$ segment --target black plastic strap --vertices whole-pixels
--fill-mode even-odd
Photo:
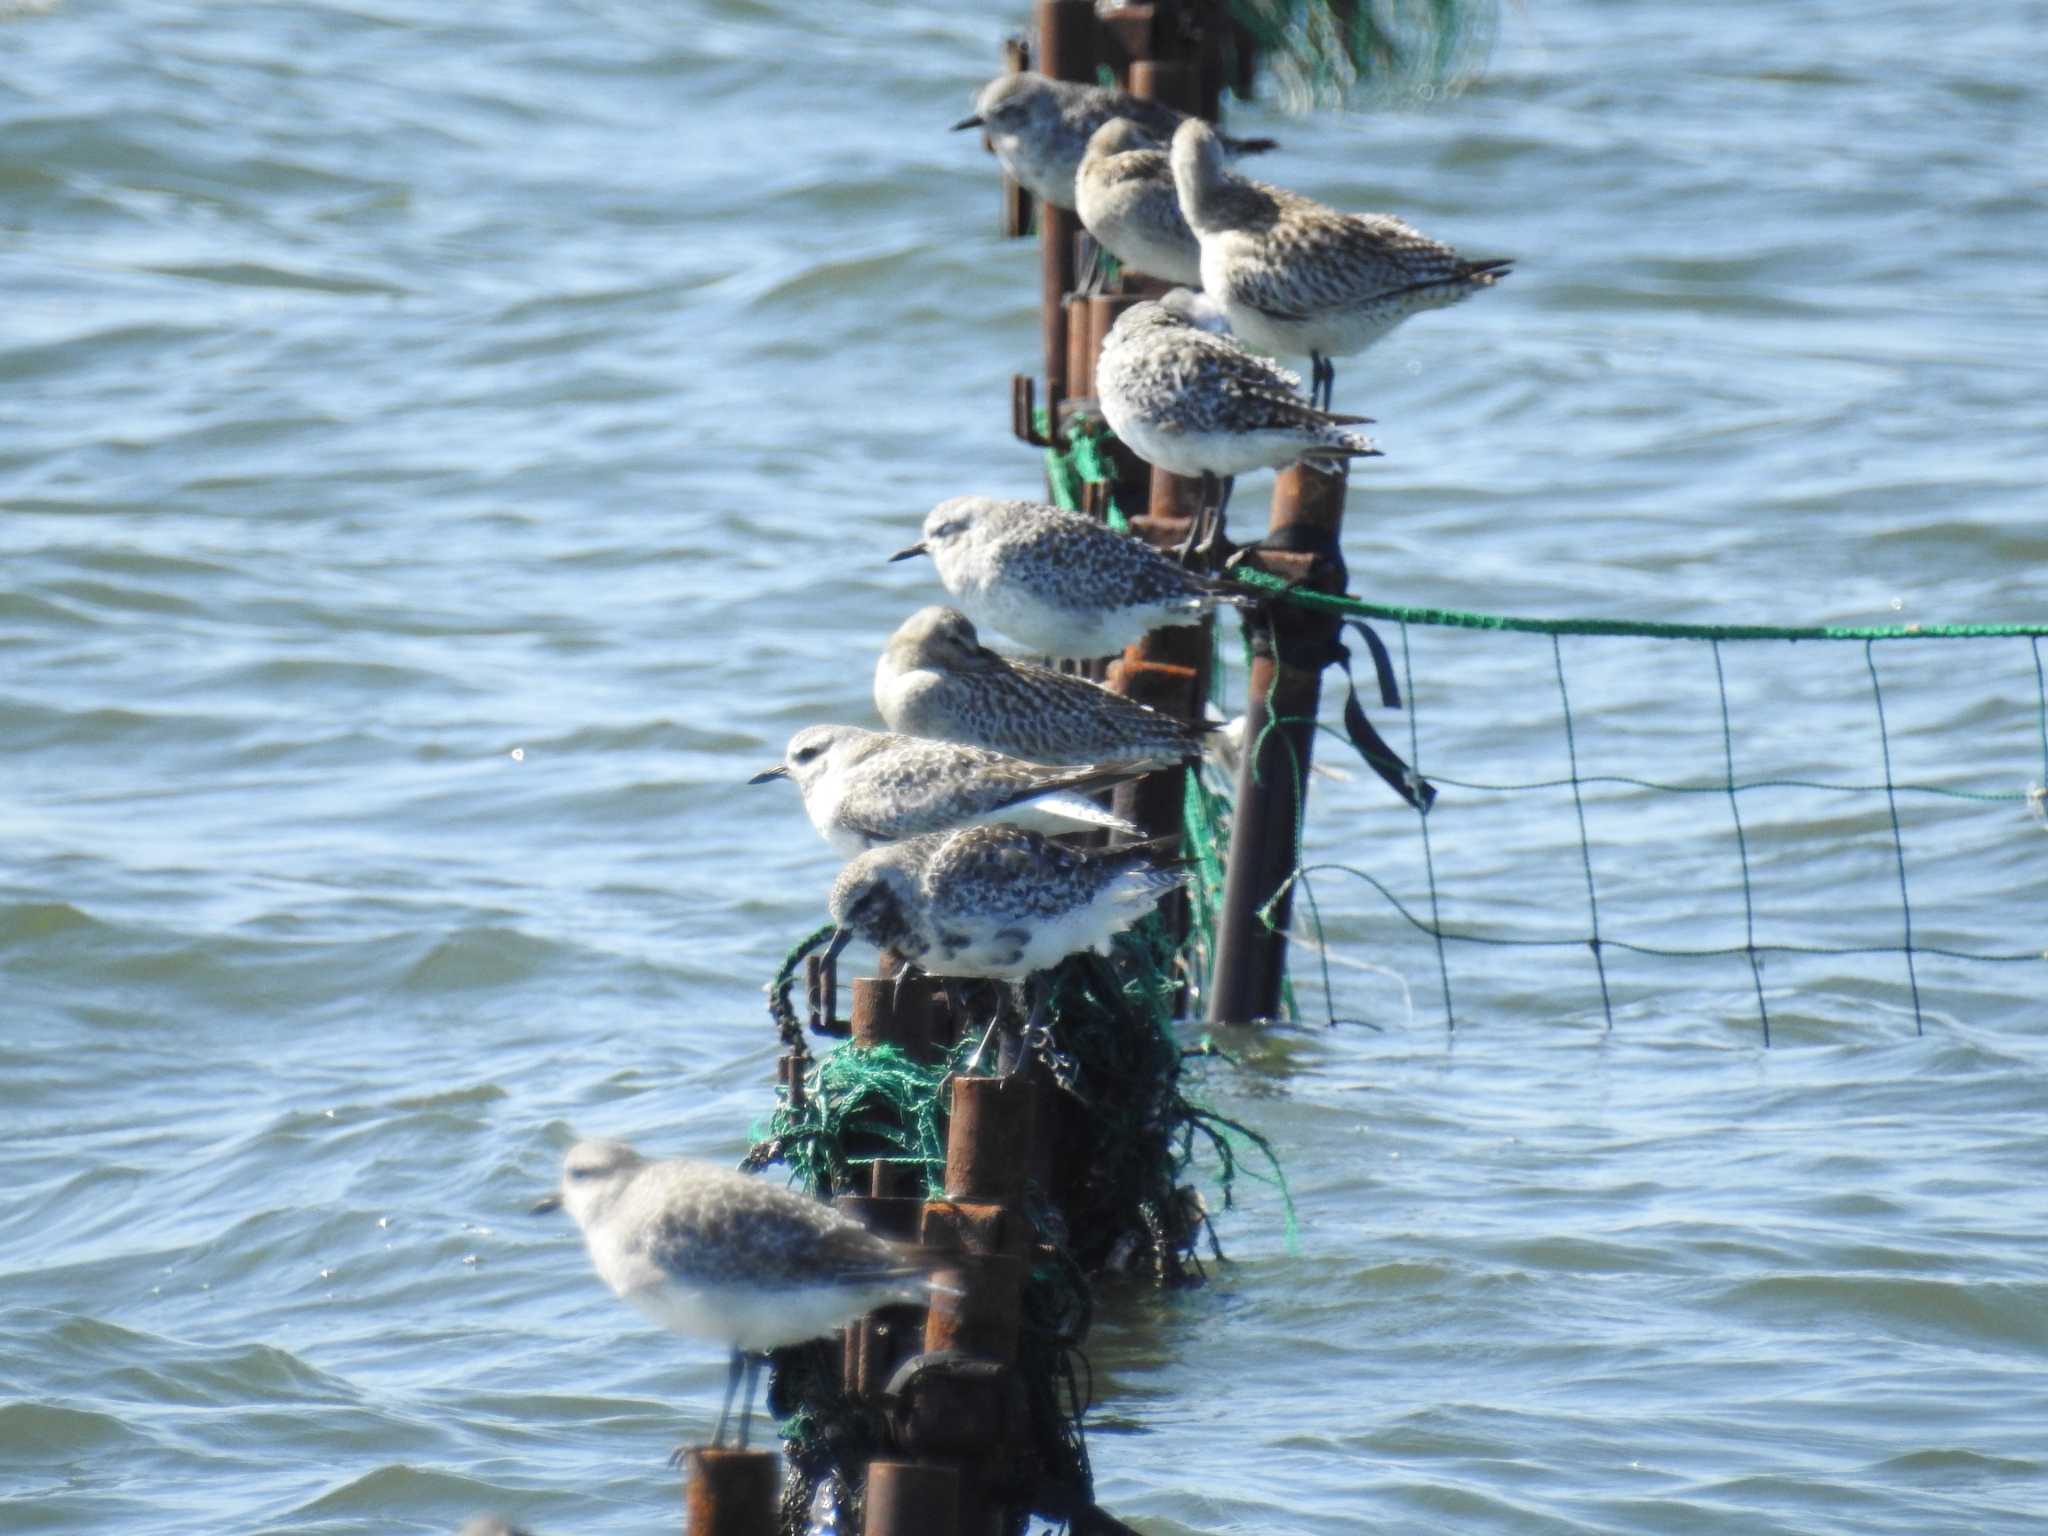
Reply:
[[[1435,787],[1410,768],[1377,732],[1360,704],[1349,649],[1333,640],[1331,653],[1347,677],[1347,697],[1343,715],[1347,736],[1364,761],[1411,806],[1427,814],[1438,795]],[[1389,651],[1377,634],[1361,621],[1352,621],[1346,626],[1359,631],[1373,657],[1383,705],[1389,708],[1402,707]]]

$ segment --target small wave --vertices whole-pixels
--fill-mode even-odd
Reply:
[[[82,910],[66,902],[23,902],[0,906],[0,946],[15,942],[42,940],[81,930],[100,930],[105,926]]]
[[[503,927],[489,926],[460,930],[437,943],[406,972],[403,985],[412,990],[437,991],[502,986],[526,980],[544,971],[551,962],[567,953],[563,946]]]
[[[0,1405],[0,1465],[33,1466],[47,1471],[51,1465],[143,1439],[138,1433],[114,1415],[37,1402],[16,1402]]]
[[[343,295],[371,295],[404,298],[408,290],[387,281],[360,276],[292,270],[261,262],[204,263],[144,265],[137,270],[231,286],[298,290]]]
[[[2005,1350],[2015,1345],[2037,1350],[2048,1349],[2048,1312],[2043,1309],[2043,1287],[1996,1284],[1973,1285],[1949,1281],[1895,1276],[1874,1277],[1832,1274],[1783,1274],[1745,1282],[1728,1288],[1723,1297],[1735,1306],[1843,1327],[1844,1319],[1859,1317],[1908,1336],[1938,1335]]]

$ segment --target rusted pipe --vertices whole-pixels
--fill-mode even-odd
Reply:
[[[769,1451],[699,1448],[690,1450],[686,1455],[685,1530],[688,1536],[775,1536],[779,1457]]]
[[[1021,1195],[1037,1111],[1037,1086],[1026,1073],[1003,1078],[954,1077],[951,1086],[951,1116],[944,1187],[948,1199],[958,1201],[1005,1201]]]
[[[1043,205],[1038,208],[1041,257],[1041,307],[1043,364],[1049,419],[1057,427],[1059,406],[1069,393],[1068,354],[1064,301],[1075,280],[1073,251],[1080,224],[1074,212]],[[1093,0],[1036,0],[1033,12],[1040,72],[1056,79],[1093,82],[1097,53],[1097,28]]]
[[[1032,232],[1032,198],[1021,185],[1005,174],[1001,180],[1001,231],[1006,238],[1022,238]],[[1024,39],[1014,37],[1005,40],[1003,47],[1003,73],[1017,73],[1030,69],[1030,50]]]
[[[1278,1015],[1293,891],[1289,880],[1298,862],[1296,834],[1305,800],[1322,678],[1335,636],[1335,620],[1294,605],[1271,605],[1255,638],[1239,774],[1207,1017],[1210,1023],[1245,1023]],[[1268,539],[1279,544],[1291,533],[1298,542],[1337,544],[1348,478],[1343,469],[1329,475],[1297,464],[1277,476]],[[1324,590],[1342,590],[1342,562],[1323,562],[1310,583]],[[1254,562],[1298,578],[1305,568],[1299,557]],[[1270,927],[1258,914],[1271,902]]]
[[[870,1462],[867,1473],[863,1536],[961,1536],[961,1485],[957,1469],[938,1463],[877,1460]]]

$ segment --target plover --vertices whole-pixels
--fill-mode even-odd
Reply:
[[[1193,573],[1138,540],[1083,515],[1032,501],[961,496],[939,503],[925,518],[922,540],[891,556],[892,561],[929,553],[948,592],[977,627],[996,630],[1037,654],[1058,658],[1092,658],[1114,654],[1157,627],[1196,624],[1221,600],[1240,601],[1213,579]]]
[[[1024,71],[997,76],[977,93],[974,114],[952,125],[954,130],[983,127],[1007,173],[1036,196],[1058,208],[1075,208],[1075,176],[1091,134],[1112,117],[1127,118],[1164,145],[1187,116],[1167,106],[1107,87],[1052,79],[1036,72]],[[1235,155],[1254,154],[1278,147],[1275,141],[1262,138],[1240,139],[1218,134],[1221,151]]]
[[[726,1394],[712,1445],[722,1445],[732,1404],[744,1373],[746,1389],[738,1443],[745,1448],[760,1357],[767,1350],[823,1336],[862,1312],[893,1302],[922,1300],[928,1294],[930,1261],[922,1252],[883,1240],[825,1204],[788,1189],[711,1163],[682,1158],[650,1160],[619,1140],[581,1140],[567,1151],[559,1191],[538,1202],[535,1212],[565,1208],[581,1228],[594,1267],[610,1289],[658,1325],[681,1335],[727,1343],[733,1350]]]
[[[1075,849],[1018,827],[991,825],[917,837],[871,850],[848,863],[833,884],[829,912],[840,929],[897,952],[932,976],[1020,980],[1051,967],[1072,953],[1106,952],[1111,938],[1153,909],[1162,897],[1187,879],[1184,869],[1156,864],[1141,848]]]
[[[847,856],[910,836],[999,821],[1051,834],[1108,829],[1136,836],[1140,829],[1087,798],[1085,791],[1130,779],[1139,771],[1128,765],[1060,767],[1029,762],[979,747],[840,725],[806,727],[789,740],[783,763],[754,776],[749,784],[786,776],[798,785],[809,820],[830,845]]]
[[[1028,1014],[1022,1033],[1010,1032],[998,1070],[1006,1074],[1017,1066],[1021,1045],[1037,1032],[1049,991],[1036,977],[1070,955],[1090,951],[1106,953],[1113,936],[1138,921],[1187,878],[1184,869],[1156,864],[1142,849],[1076,850],[1022,829],[994,824],[906,840],[864,853],[845,867],[830,890],[829,911],[838,928],[829,953],[836,954],[856,934],[948,984],[955,978],[993,978],[1025,984]],[[974,1071],[1002,1023],[999,1009],[967,1067]]]
[[[1230,479],[1243,471],[1304,461],[1318,465],[1380,452],[1371,439],[1349,428],[1370,422],[1366,417],[1334,415],[1313,406],[1299,394],[1300,378],[1228,337],[1214,334],[1197,324],[1198,296],[1177,288],[1160,300],[1141,302],[1121,314],[1105,338],[1096,367],[1096,397],[1108,425],[1142,460],[1175,474],[1202,478],[1205,488],[1204,543],[1219,533]]]
[[[1167,150],[1130,119],[1118,116],[1105,123],[1090,136],[1075,178],[1075,208],[1087,232],[1126,269],[1170,283],[1201,287],[1201,246],[1180,211],[1175,182]]]
[[[878,710],[893,731],[980,746],[1034,762],[1077,766],[1121,763],[1163,768],[1198,754],[1209,724],[1182,721],[1147,708],[1088,681],[1006,658],[980,645],[974,625],[956,609],[932,605],[911,616],[894,632],[877,665],[874,693]]]
[[[1327,408],[1334,385],[1334,357],[1359,353],[1412,314],[1454,303],[1497,283],[1511,265],[1510,259],[1471,261],[1390,214],[1344,214],[1306,197],[1235,176],[1223,166],[1227,147],[1206,124],[1191,119],[1175,129],[1170,154],[1182,213],[1200,242],[1202,287],[1225,311],[1234,334],[1250,347],[1286,355],[1309,355],[1314,363],[1312,398]]]

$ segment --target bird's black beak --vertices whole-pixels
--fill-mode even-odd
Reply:
[[[529,1214],[534,1215],[548,1214],[560,1210],[562,1206],[562,1199],[559,1193],[555,1192],[542,1197],[530,1207]]]
[[[961,131],[984,126],[984,118],[979,114],[975,114],[951,125],[950,131]]]
[[[786,764],[779,764],[750,777],[746,782],[750,785],[755,785],[767,782],[774,779],[788,776],[789,770]]]
[[[852,929],[844,926],[838,928],[820,960],[821,968],[832,964],[853,939],[854,933]]]
[[[896,552],[887,558],[890,563],[900,561],[928,553],[928,548],[925,542],[921,541]]]

